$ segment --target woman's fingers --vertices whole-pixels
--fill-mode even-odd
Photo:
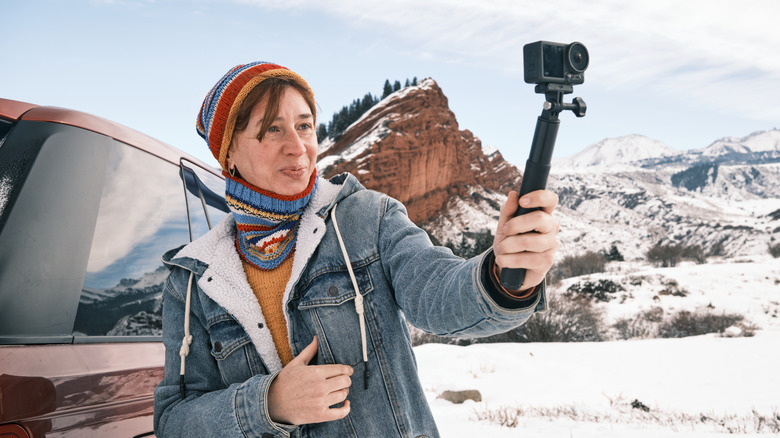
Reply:
[[[513,236],[532,232],[544,234],[557,232],[559,227],[557,220],[547,212],[541,210],[537,210],[512,218],[504,224],[502,232],[503,236]]]
[[[558,203],[558,195],[552,191],[546,190],[537,190],[524,195],[519,201],[521,207],[526,208],[539,208],[551,215]]]
[[[328,395],[327,400],[328,405],[332,410],[334,406],[343,402],[346,400],[349,393],[349,388],[344,388],[346,389],[341,389],[333,392]]]

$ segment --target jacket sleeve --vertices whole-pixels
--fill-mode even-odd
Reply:
[[[545,309],[545,288],[543,283],[527,298],[516,300],[498,290],[491,278],[493,258],[492,249],[467,261],[455,255],[448,249],[432,245],[426,233],[408,219],[404,205],[390,197],[386,203],[380,223],[379,243],[380,255],[386,275],[392,285],[397,303],[411,324],[427,332],[442,336],[473,337],[482,337],[505,332],[523,324],[534,312]]]
[[[210,338],[199,305],[196,281],[192,284],[190,328],[192,340],[185,362],[185,395],[182,399],[180,383],[180,351],[184,330],[185,301],[189,272],[182,269],[174,269],[167,280],[163,298],[163,340],[166,352],[164,377],[155,390],[154,419],[155,434],[159,437],[206,437],[219,436],[242,437],[288,437],[294,427],[277,424],[270,419],[266,403],[269,386],[275,375],[256,375],[242,383],[228,386],[223,383],[216,361],[211,354]]]

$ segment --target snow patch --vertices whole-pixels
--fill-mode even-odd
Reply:
[[[395,115],[391,114],[376,121],[374,125],[361,137],[357,139],[339,155],[333,155],[327,156],[319,160],[317,164],[317,169],[320,174],[324,173],[325,169],[337,163],[354,159],[368,150],[376,143],[391,133],[391,131],[387,126],[387,121]]]
[[[482,151],[485,156],[490,157],[494,154],[500,151],[499,150],[499,149],[494,146],[490,145],[483,145],[482,147]]]

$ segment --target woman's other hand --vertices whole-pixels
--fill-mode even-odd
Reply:
[[[308,365],[318,352],[318,343],[316,335],[313,340],[300,354],[287,364],[271,383],[268,395],[268,410],[272,420],[279,423],[295,425],[332,421],[344,418],[350,411],[350,402],[346,400],[351,384],[352,367],[338,364],[326,365]],[[343,403],[340,407],[331,407]]]

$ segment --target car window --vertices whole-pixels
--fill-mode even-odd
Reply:
[[[106,172],[105,167],[106,158],[114,140],[73,127],[47,123],[22,121],[8,134],[0,151],[0,176],[4,192],[11,193],[0,218],[0,338],[2,343],[52,343],[71,342],[73,325],[93,234],[98,205]]]
[[[74,327],[75,342],[86,341],[79,336],[159,336],[162,332],[161,304],[163,287],[168,271],[162,264],[160,257],[165,251],[189,242],[189,229],[182,185],[177,166],[138,149],[116,142],[115,147],[110,151],[96,225]]]
[[[227,209],[224,203],[224,181],[214,169],[206,169],[183,159],[183,164],[169,162],[144,151],[99,134],[70,126],[43,122],[22,122],[14,125],[0,150],[0,343],[57,343],[86,342],[159,340],[161,333],[161,293],[168,271],[163,267],[160,257],[166,251],[190,242],[190,229],[196,239],[223,218]],[[182,175],[191,175],[185,191],[183,180]]]
[[[187,186],[187,196],[186,201],[190,214],[190,220],[193,238],[194,239],[203,234],[222,220],[229,210],[224,198],[225,186],[224,180],[213,173],[199,166],[183,159],[180,174]]]

